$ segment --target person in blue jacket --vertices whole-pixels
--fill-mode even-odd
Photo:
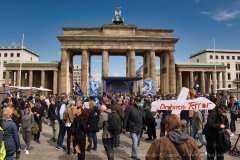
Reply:
[[[4,131],[3,140],[5,144],[6,154],[7,152],[6,159],[7,160],[12,160],[14,155],[16,152],[16,151],[20,150],[20,141],[18,132],[16,124],[15,124],[11,118],[12,114],[12,109],[10,107],[6,107],[3,112],[3,115],[2,128]]]

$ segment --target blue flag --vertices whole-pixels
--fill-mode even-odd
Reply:
[[[12,97],[12,93],[11,95],[10,91],[7,92],[7,97]]]
[[[78,96],[83,97],[83,92],[81,88],[78,84],[77,81],[74,85],[74,91]]]

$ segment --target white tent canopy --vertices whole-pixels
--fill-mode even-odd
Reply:
[[[31,86],[32,90],[44,91],[49,92],[47,91],[52,91],[52,90],[45,88],[40,87],[42,88],[32,87]]]
[[[9,88],[11,88],[21,90],[31,90],[31,87],[27,87],[19,86],[9,86]]]
[[[218,91],[223,91],[236,90],[238,88],[235,87],[233,88],[220,88],[216,90]]]
[[[49,91],[53,91],[50,89],[44,88],[40,87],[40,88],[35,87],[31,87],[17,86],[7,86],[6,85],[5,90],[23,90],[21,91],[29,90],[44,91],[48,92]]]

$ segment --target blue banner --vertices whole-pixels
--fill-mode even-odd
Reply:
[[[154,80],[145,80],[144,83],[144,94],[149,94],[154,95],[155,92],[154,87]]]
[[[98,81],[90,81],[90,96],[96,95],[97,97],[99,95],[100,91],[100,82]]]
[[[121,92],[122,93],[126,93],[130,94],[133,93],[134,85],[134,81],[124,80],[106,80],[106,93],[117,93]]]

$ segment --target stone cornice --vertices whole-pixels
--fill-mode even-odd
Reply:
[[[30,64],[24,64],[23,62],[22,67],[30,68],[29,69],[31,70],[32,67],[38,67],[41,69],[43,68],[40,68],[41,67],[49,68],[47,67],[51,68],[55,68],[54,67],[56,68],[59,67],[59,64],[43,64],[35,63],[37,64],[31,63],[33,64],[28,63]],[[8,64],[4,64],[4,67],[8,67],[6,68],[11,67],[15,67],[19,68],[20,64],[21,63],[13,63],[15,64],[8,63],[10,64],[6,63]]]
[[[171,29],[161,29],[153,28],[155,29],[149,28],[138,28],[134,25],[112,25],[104,24],[106,25],[102,25],[101,28],[97,27],[87,27],[83,28],[75,27],[65,27],[64,26],[63,31],[75,31],[79,30],[79,31],[83,30],[90,31],[94,30],[99,31],[105,28],[110,29],[112,28],[117,29],[135,29],[137,31],[144,31],[149,32],[147,31],[156,32],[167,32],[171,33],[175,30]]]
[[[167,38],[151,37],[143,37],[139,36],[131,37],[125,37],[101,36],[93,36],[85,35],[87,36],[80,35],[82,36],[76,35],[78,36],[69,35],[66,35],[62,36],[58,36],[58,38],[61,42],[68,41],[77,41],[75,40],[84,41],[103,41],[120,42],[127,42],[125,41],[132,42],[170,42],[175,43],[180,39],[171,37]]]

